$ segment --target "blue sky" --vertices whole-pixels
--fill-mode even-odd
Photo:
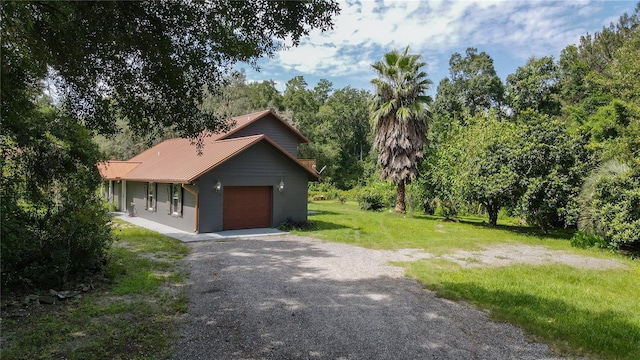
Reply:
[[[237,66],[245,69],[249,81],[275,80],[279,90],[283,90],[285,82],[301,74],[312,88],[320,78],[330,80],[336,89],[348,86],[371,90],[370,80],[376,76],[369,65],[381,59],[384,53],[394,49],[402,50],[410,45],[410,53],[419,53],[428,64],[426,71],[433,82],[432,91],[434,95],[439,81],[448,75],[448,60],[455,51],[464,54],[467,47],[474,47],[489,54],[493,59],[498,74],[503,80],[532,56],[553,56],[557,59],[562,49],[568,45],[578,43],[580,36],[588,32],[592,33],[613,22],[626,12],[631,14],[635,8],[637,1],[600,1],[580,0],[560,1],[538,0],[534,1],[498,0],[436,1],[341,1],[341,14],[334,18],[334,29],[327,32],[312,31],[298,46],[259,61],[260,72],[255,72],[248,66]]]

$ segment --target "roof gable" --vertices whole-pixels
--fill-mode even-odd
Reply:
[[[248,127],[252,124],[262,119],[271,119],[281,126],[285,128],[293,134],[297,138],[299,143],[308,143],[311,141],[286,121],[274,112],[270,110],[266,110],[250,114],[234,117],[229,120],[232,125],[231,129],[224,133],[214,135],[214,139],[217,140],[226,139],[231,137],[239,131]]]

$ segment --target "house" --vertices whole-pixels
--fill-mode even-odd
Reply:
[[[108,161],[97,164],[100,174],[109,185],[107,190],[110,203],[118,210],[186,231],[204,233],[235,229],[275,227],[289,218],[295,221],[304,221],[307,217],[307,201],[308,181],[319,180],[314,161],[297,159],[298,144],[310,142],[307,138],[272,111],[268,110],[232,118],[230,131],[206,137],[201,155],[189,139],[181,138],[167,140],[126,161]]]

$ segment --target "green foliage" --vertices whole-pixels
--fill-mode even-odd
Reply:
[[[291,119],[293,125],[310,139],[311,143],[303,145],[299,148],[299,158],[315,159],[318,165],[318,170],[324,168],[321,177],[341,189],[346,190],[361,184],[365,166],[365,162],[371,147],[369,139],[370,129],[367,109],[369,93],[363,90],[354,89],[350,87],[334,90],[332,83],[322,78],[314,88],[310,89],[303,76],[296,76],[287,82],[282,104],[285,108],[284,117]]]
[[[112,239],[107,224],[109,220],[104,205],[95,193],[100,181],[95,164],[100,157],[97,147],[91,140],[89,132],[63,111],[42,106],[28,121],[27,128],[2,139],[2,198],[1,225],[2,229],[1,268],[3,285],[23,285],[50,286],[65,283],[84,271],[100,267]],[[30,138],[27,143],[23,137]]]
[[[313,200],[338,200],[342,201],[346,200],[347,196],[347,192],[343,190],[339,189],[334,185],[328,182],[314,182],[309,184],[309,188],[308,193],[309,198]]]
[[[450,201],[452,205],[456,202],[451,198],[458,198],[468,202],[474,202],[481,203],[489,214],[489,224],[496,225],[498,213],[502,206],[512,206],[517,192],[519,179],[514,162],[514,153],[518,151],[519,145],[516,141],[521,137],[520,130],[515,124],[499,120],[493,111],[487,115],[479,114],[471,120],[469,125],[458,129],[446,143],[442,144],[437,156],[442,157],[436,166],[441,167],[437,174],[450,184],[450,194],[440,202]],[[452,212],[452,206],[446,206],[447,211]]]
[[[585,232],[581,231],[577,231],[571,239],[571,245],[575,247],[584,248],[596,247],[599,248],[608,248],[609,246],[608,242],[603,238],[597,235],[590,235]]]
[[[225,119],[268,109],[278,112],[284,111],[282,96],[275,87],[274,81],[252,82],[247,82],[245,71],[243,70],[239,72],[235,72],[224,78],[221,88],[217,91],[208,91],[203,101],[202,109],[215,114],[221,118]]]
[[[448,115],[458,121],[464,121],[465,115],[473,116],[477,113],[498,107],[502,104],[504,95],[504,87],[494,68],[492,58],[485,52],[478,53],[476,48],[471,47],[466,49],[464,58],[460,53],[454,53],[449,60],[450,70],[450,77],[442,80],[439,84],[433,111],[439,116]]]
[[[586,121],[579,127],[579,131],[583,131],[590,140],[586,147],[590,150],[594,152],[600,161],[614,160],[621,161],[625,161],[630,158],[637,157],[640,153],[640,107],[636,104],[626,102],[618,99],[615,99],[606,105],[599,107],[593,115],[587,117]]]
[[[381,211],[385,206],[382,195],[377,193],[366,191],[360,194],[359,204],[360,209],[367,211],[371,210],[372,211]]]
[[[371,128],[369,123],[368,102],[370,94],[365,91],[347,87],[333,92],[319,109],[317,115],[317,123],[310,138],[314,143],[322,144],[327,155],[326,162],[318,163],[327,166],[322,175],[328,177],[338,188],[347,190],[361,184],[364,171],[364,163],[371,148],[370,138]]]
[[[238,61],[254,64],[259,57],[271,55],[282,48],[281,40],[290,39],[295,46],[311,29],[328,30],[332,25],[331,17],[339,13],[339,5],[332,1],[317,0],[300,2],[258,0],[250,2],[218,1],[206,4],[182,0],[153,2],[2,2],[2,92],[4,104],[6,92],[25,81],[37,82],[50,75],[57,80],[56,88],[68,101],[69,110],[90,128],[103,133],[113,133],[116,117],[124,118],[135,133],[145,135],[173,126],[180,135],[196,137],[203,129],[218,130],[224,125],[215,114],[203,113],[199,107],[202,102],[205,88],[215,91],[223,78]],[[18,77],[24,77],[22,82],[10,82]]]
[[[551,115],[558,115],[560,112],[561,105],[557,97],[559,91],[558,82],[558,71],[552,57],[548,57],[536,58],[532,57],[527,61],[526,65],[518,68],[515,73],[508,76],[506,82],[506,98],[507,102],[516,115],[522,111],[527,110],[534,110],[540,113]]]
[[[290,218],[288,218],[276,228],[280,230],[289,232],[290,231],[305,231],[312,230],[316,227],[314,223],[309,221],[296,221]]]
[[[517,119],[521,132],[518,139],[516,155],[516,171],[519,177],[519,196],[517,206],[518,213],[545,230],[549,227],[564,227],[568,225],[575,225],[572,215],[575,211],[575,199],[580,190],[581,185],[590,164],[590,154],[584,149],[582,139],[571,135],[560,119],[532,111],[525,111]]]
[[[467,126],[452,124],[447,133],[434,148],[429,149],[425,165],[427,177],[424,183],[426,198],[438,199],[445,216],[451,216],[461,209],[469,208],[479,203],[489,215],[489,223],[495,225],[501,208],[515,209],[517,214],[525,217],[545,230],[550,227],[560,227],[571,225],[576,212],[575,199],[589,163],[589,154],[583,147],[583,139],[579,136],[572,136],[560,120],[533,110],[524,110],[511,120],[501,119],[498,113],[493,111],[466,120]]]
[[[634,248],[640,246],[640,170],[637,166],[633,168],[614,162],[609,162],[597,169],[584,184],[580,198],[581,209],[579,227],[582,231],[591,236],[598,236],[605,239],[610,247],[614,249],[627,248]]]
[[[360,209],[364,210],[379,211],[383,210],[385,208],[392,206],[395,196],[394,187],[386,183],[380,182],[376,182],[355,190],[351,191],[356,194],[355,198],[359,205]]]

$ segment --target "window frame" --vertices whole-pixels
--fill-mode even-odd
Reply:
[[[153,182],[148,182],[147,185],[147,193],[146,204],[146,209],[151,212],[155,212],[157,209],[157,183]]]
[[[183,198],[182,189],[182,184],[176,183],[172,183],[170,186],[170,214],[173,216],[182,216],[182,196]]]

